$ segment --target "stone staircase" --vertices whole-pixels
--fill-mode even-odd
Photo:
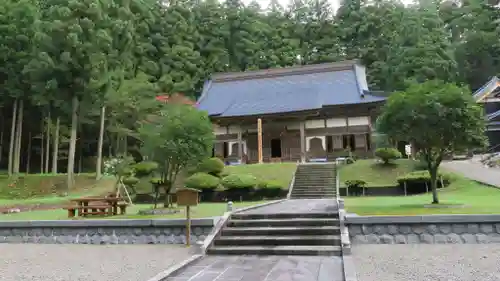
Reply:
[[[298,165],[295,175],[295,179],[293,185],[293,187],[290,199],[322,198],[335,198],[336,194],[336,164],[332,163],[316,163],[312,164],[302,164]]]
[[[231,216],[226,226],[222,228],[221,233],[207,250],[207,254],[222,255],[281,255],[324,256],[341,255],[341,245],[338,209],[336,212],[314,213],[280,213],[266,214],[238,213]],[[300,200],[288,200],[292,201],[302,201]]]

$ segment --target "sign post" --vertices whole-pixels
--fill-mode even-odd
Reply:
[[[200,191],[196,189],[186,188],[181,188],[183,189],[179,189],[176,191],[177,199],[177,205],[180,206],[185,206],[186,208],[186,246],[190,247],[191,225],[191,219],[190,208],[191,206],[195,206],[197,205],[199,201],[199,197],[198,195]]]

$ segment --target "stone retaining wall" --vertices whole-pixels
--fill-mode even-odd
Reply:
[[[352,244],[418,244],[422,243],[427,244],[465,244],[488,243],[500,243],[500,215],[440,215],[418,216],[385,216],[381,217],[375,216],[351,216],[347,215],[345,221],[348,227],[350,240]]]
[[[153,220],[84,220],[46,221],[8,221],[0,222],[0,243],[38,243],[51,244],[55,243],[60,244],[182,244],[186,242],[185,229],[185,220],[181,219],[164,220],[157,219]],[[217,219],[208,218],[206,219],[192,219],[191,230],[191,242],[203,241],[211,231]]]

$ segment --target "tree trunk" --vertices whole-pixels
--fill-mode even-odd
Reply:
[[[18,116],[16,121],[17,121],[16,143],[14,144],[16,145],[15,152],[13,170],[14,175],[19,173],[20,165],[21,148],[22,142],[22,132],[23,118],[24,104],[23,100],[20,100],[19,105]]]
[[[11,130],[9,147],[9,151],[8,162],[9,160],[8,167],[8,173],[10,177],[13,173],[13,169],[14,147],[15,137],[16,127],[17,109],[18,105],[18,101],[17,98],[14,102],[13,109],[11,126]]]
[[[3,117],[2,115],[1,124],[0,141],[0,164],[3,158],[3,149],[4,139],[5,121]]]
[[[80,138],[79,137],[80,141],[78,143],[78,148],[79,152],[78,156],[78,169],[77,167],[78,174],[80,174],[82,173],[83,161],[83,132],[82,125],[80,122],[78,125],[78,130]]]
[[[73,179],[75,160],[76,144],[78,124],[78,115],[79,101],[77,96],[73,96],[72,101],[72,111],[71,126],[70,143],[68,156],[67,177],[67,190],[68,195],[73,186]]]
[[[53,174],[57,174],[58,157],[59,143],[59,134],[60,122],[60,118],[58,117],[57,116],[55,129],[53,142],[52,161],[52,172]]]
[[[433,167],[429,171],[431,183],[431,186],[433,198],[432,204],[439,204],[438,194],[437,189],[437,177],[438,169]]]
[[[29,133],[28,147],[27,156],[26,173],[29,174],[30,172],[31,158],[32,140],[32,136],[30,131]]]
[[[49,173],[49,168],[50,150],[50,135],[51,119],[51,115],[50,110],[49,110],[46,127],[46,137],[45,156],[45,173]]]
[[[102,106],[101,110],[100,123],[100,128],[98,142],[97,160],[96,165],[96,178],[98,181],[101,177],[102,173],[102,157],[103,143],[104,133],[105,117],[105,113],[106,107]]]
[[[45,153],[44,142],[45,137],[44,136],[44,129],[45,125],[44,118],[42,118],[41,126],[41,130],[40,139],[41,140],[40,147],[40,170],[42,174],[45,173],[44,166],[44,157]]]

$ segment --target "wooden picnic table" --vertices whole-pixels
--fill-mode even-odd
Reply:
[[[108,209],[109,215],[117,215],[118,213],[118,208],[120,207],[122,213],[126,212],[125,211],[125,207],[122,208],[122,204],[118,204],[125,199],[121,197],[101,197],[93,196],[91,197],[87,197],[71,199],[70,201],[76,203],[78,207],[86,207],[89,209],[91,209],[93,205],[90,203],[95,202],[105,202],[107,207],[108,205],[109,207]],[[77,215],[80,215],[80,211],[79,214]]]

